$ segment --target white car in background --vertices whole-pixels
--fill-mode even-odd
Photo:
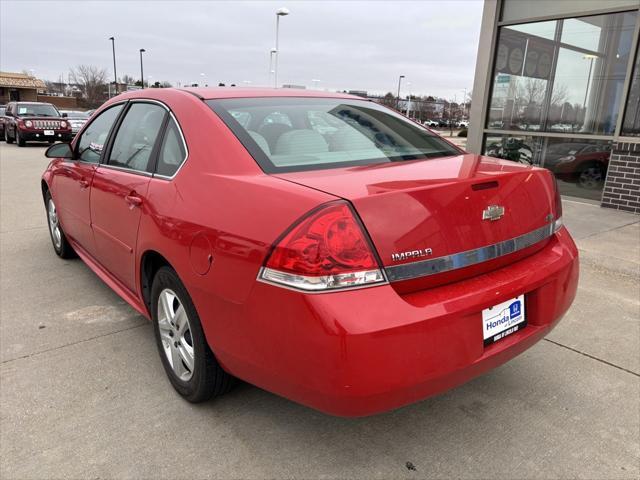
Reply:
[[[78,133],[80,130],[88,120],[90,116],[89,112],[80,111],[72,110],[59,110],[62,115],[67,117],[67,120],[71,127],[73,135],[74,134]]]
[[[424,121],[423,124],[424,125],[428,127],[434,128],[439,126],[439,122],[432,120],[428,119]]]
[[[466,120],[460,120],[462,121],[458,122],[458,127],[461,128],[468,128],[469,126],[469,122]]]

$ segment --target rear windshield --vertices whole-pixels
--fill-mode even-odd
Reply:
[[[222,119],[256,160],[264,171],[268,173],[322,169],[433,158],[460,154],[460,151],[434,134],[391,110],[369,101],[331,98],[302,98],[270,97],[208,100],[208,104]]]

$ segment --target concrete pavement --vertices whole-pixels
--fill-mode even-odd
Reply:
[[[568,200],[564,202],[565,221],[576,239],[584,259],[577,299],[569,313],[547,339],[502,367],[446,394],[383,415],[353,420],[329,417],[243,383],[226,396],[202,405],[189,405],[173,391],[162,370],[149,324],[122,301],[78,260],[62,261],[52,252],[39,187],[39,177],[46,165],[43,146],[18,147],[0,143],[0,478],[364,478],[639,478],[640,469],[640,217]]]

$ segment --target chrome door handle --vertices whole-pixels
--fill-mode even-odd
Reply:
[[[132,194],[125,196],[125,201],[132,207],[137,207],[141,206],[142,202],[142,198],[141,198],[135,194]]]

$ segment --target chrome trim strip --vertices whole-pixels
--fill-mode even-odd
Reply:
[[[109,169],[116,170],[136,175],[151,177],[154,175],[152,173],[147,171],[137,170],[130,168],[106,164],[96,164],[98,168],[104,168]]]
[[[446,256],[410,263],[386,267],[385,271],[389,282],[399,281],[417,278],[454,270],[470,266],[501,257],[532,246],[552,236],[561,226],[561,219],[556,220],[542,227],[520,236],[480,248]]]

